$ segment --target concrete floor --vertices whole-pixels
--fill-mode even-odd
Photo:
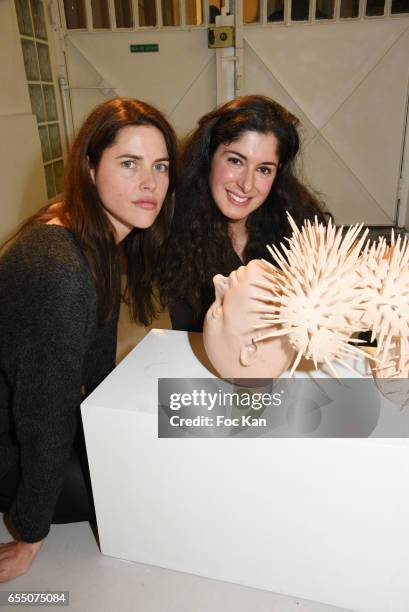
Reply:
[[[340,608],[280,595],[173,571],[112,558],[101,555],[88,523],[78,523],[65,525],[54,525],[29,573],[11,582],[0,584],[0,591],[39,591],[60,590],[69,591],[69,612],[284,612],[346,612]],[[0,524],[0,542],[8,541],[5,527]],[[36,606],[35,610],[49,610],[50,607]]]

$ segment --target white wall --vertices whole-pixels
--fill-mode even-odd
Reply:
[[[46,202],[47,198],[40,143],[36,120],[32,113],[28,91],[14,2],[13,0],[1,0],[0,5],[0,55],[3,59],[0,63],[0,81],[2,85],[0,89],[0,164],[2,180],[0,184],[0,243],[8,236],[22,220]]]

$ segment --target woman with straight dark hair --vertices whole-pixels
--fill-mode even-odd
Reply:
[[[0,260],[0,510],[7,513],[14,541],[0,546],[0,581],[11,579],[28,570],[53,522],[71,522],[92,519],[92,500],[90,496],[86,457],[78,406],[84,396],[93,390],[113,368],[115,363],[118,312],[121,293],[118,253],[121,244],[127,263],[127,283],[124,297],[135,320],[147,325],[155,313],[153,278],[160,248],[168,232],[172,213],[172,194],[176,177],[176,144],[173,129],[159,111],[141,101],[119,98],[103,103],[92,112],[81,128],[69,154],[66,168],[64,192],[58,199],[27,220],[8,244]]]
[[[259,94],[236,99],[205,115],[199,122],[198,127],[187,140],[183,148],[181,185],[177,191],[175,213],[161,283],[162,304],[169,307],[173,328],[191,331],[201,331],[205,314],[214,300],[213,275],[220,274],[227,276],[235,269],[253,259],[268,258],[267,244],[277,244],[292,233],[286,216],[288,211],[298,224],[315,216],[325,221],[320,205],[316,198],[296,177],[295,164],[299,150],[298,120],[279,104]]]

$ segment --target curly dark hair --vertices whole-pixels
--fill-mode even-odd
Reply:
[[[299,148],[298,119],[275,101],[260,95],[252,95],[238,98],[205,115],[199,122],[198,128],[188,137],[183,146],[181,169],[181,181],[176,193],[176,206],[170,238],[167,245],[166,262],[160,279],[161,299],[164,306],[169,306],[181,299],[186,300],[197,313],[203,305],[203,296],[208,293],[214,275],[220,273],[227,275],[238,265],[228,228],[229,221],[219,210],[212,197],[209,182],[212,158],[219,145],[233,142],[239,139],[245,131],[253,131],[263,134],[273,133],[278,142],[279,167],[270,191],[264,203],[247,217],[246,226],[248,237],[243,256],[244,263],[256,258],[268,258],[267,244],[277,244],[292,233],[287,218],[288,211],[299,225],[306,219],[312,219],[316,216],[325,223],[325,216],[317,199],[296,177],[294,166]]]

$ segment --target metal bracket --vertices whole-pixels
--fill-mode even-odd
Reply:
[[[216,27],[208,27],[208,48],[223,48],[234,47],[234,27],[230,26],[220,26]]]

